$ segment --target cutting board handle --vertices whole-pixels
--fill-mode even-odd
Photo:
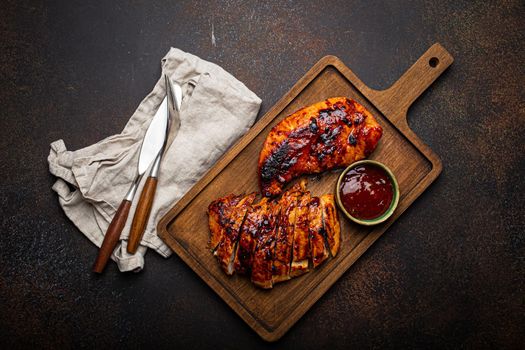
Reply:
[[[406,120],[406,115],[409,108],[412,104],[453,62],[453,57],[439,43],[435,43],[389,88],[382,91],[378,91],[378,97],[375,102],[385,115],[388,115],[390,120],[402,128],[408,127]]]

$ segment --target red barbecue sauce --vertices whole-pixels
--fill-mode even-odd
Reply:
[[[358,219],[368,220],[377,218],[387,211],[393,199],[393,187],[389,175],[380,167],[369,164],[364,164],[356,167],[347,172],[341,182],[339,191],[341,200],[343,205],[349,214]]]

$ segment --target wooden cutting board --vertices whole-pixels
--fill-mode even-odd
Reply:
[[[274,341],[281,337],[387,229],[437,177],[442,169],[440,159],[417,136],[408,126],[406,116],[409,106],[454,62],[452,57],[440,44],[434,44],[391,88],[381,91],[374,90],[368,87],[346,66],[335,56],[326,56],[314,65],[276,105],[271,108],[162,219],[158,225],[158,231],[161,237],[227,304],[265,340]],[[396,175],[400,189],[400,201],[395,213],[389,220],[379,226],[369,227],[360,226],[349,221],[340,213],[342,241],[337,257],[327,261],[317,269],[293,280],[278,284],[271,290],[262,290],[255,287],[246,276],[227,276],[219,267],[218,263],[206,247],[209,237],[208,222],[206,210],[212,200],[230,193],[246,193],[258,190],[257,160],[263,142],[272,127],[281,120],[301,107],[335,96],[351,97],[365,106],[377,119],[384,131],[383,136],[371,157],[387,165]],[[315,195],[334,192],[340,170],[308,178],[308,189]]]

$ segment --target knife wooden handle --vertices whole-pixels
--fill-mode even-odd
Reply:
[[[102,244],[99,250],[98,255],[92,269],[93,272],[98,273],[102,273],[110,257],[113,252],[118,241],[123,228],[127,220],[131,205],[131,201],[123,200],[113,218],[107,230]]]
[[[143,188],[139,201],[136,208],[130,231],[127,248],[128,253],[133,254],[135,253],[142,239],[149,218],[156,189],[158,180],[154,177],[148,177]]]

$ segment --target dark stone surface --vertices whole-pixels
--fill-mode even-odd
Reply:
[[[524,239],[525,113],[525,6],[523,1],[342,1],[262,3],[258,1],[133,1],[86,2],[76,1],[3,1],[0,11],[0,124],[0,348],[39,346],[43,348],[141,347],[184,348],[264,348],[269,347],[176,256],[167,260],[149,252],[145,270],[139,274],[121,274],[113,264],[101,278],[89,272],[97,250],[68,220],[59,207],[46,162],[50,142],[63,137],[69,149],[80,149],[120,130],[143,97],[150,91],[160,72],[159,61],[172,45],[217,63],[236,76],[263,99],[262,116],[322,55],[337,54],[369,87],[387,88],[436,40],[455,56],[455,63],[415,104],[408,115],[411,128],[443,158],[444,170],[440,178],[358,262],[330,290],[277,344],[279,348],[521,348],[525,337],[525,243]],[[212,30],[217,44],[211,45]]]

